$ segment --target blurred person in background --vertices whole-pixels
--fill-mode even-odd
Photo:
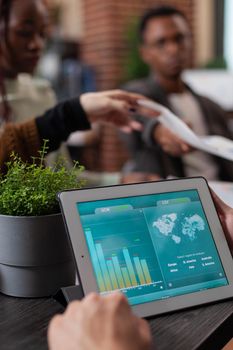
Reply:
[[[1,124],[9,121],[18,123],[40,114],[55,105],[56,101],[55,95],[47,81],[40,79],[34,79],[33,75],[43,50],[45,42],[49,20],[47,10],[44,4],[43,0],[0,0],[0,102],[0,118]]]
[[[49,17],[47,9],[43,0],[24,0],[23,2],[19,0],[0,0],[0,26],[1,30],[0,35],[0,123],[4,124],[9,122],[18,123],[26,121],[33,117],[41,114],[56,104],[56,96],[50,84],[47,80],[33,77],[36,68],[45,46],[49,24]],[[46,157],[46,164],[52,164],[57,156],[56,153]],[[63,146],[63,154],[66,158],[68,154]]]
[[[171,109],[199,135],[209,135],[214,134],[224,136],[231,139],[232,135],[228,129],[226,122],[226,114],[218,105],[209,99],[199,95],[182,81],[182,72],[189,64],[192,47],[192,39],[188,22],[183,13],[175,8],[167,6],[162,6],[147,11],[140,20],[139,33],[141,43],[140,50],[142,59],[150,68],[151,75],[144,79],[128,82],[123,88],[128,91],[140,93]],[[210,180],[218,180],[233,181],[233,163],[193,149],[156,120],[148,120],[138,115],[137,119],[144,125],[143,132],[135,132],[130,135],[123,135],[131,154],[132,159],[125,165],[124,172],[136,172],[154,173],[164,178],[170,175],[180,177],[201,175]]]
[[[57,76],[54,83],[54,88],[59,101],[79,96],[83,93],[88,92],[92,92],[96,91],[96,86],[95,75],[93,69],[82,61],[81,59],[80,44],[77,42],[69,40],[63,40],[61,44],[60,61]]]
[[[0,125],[10,122],[19,123],[30,119],[35,116],[43,114],[46,110],[52,107],[56,104],[56,99],[55,94],[47,80],[35,78],[33,76],[44,48],[48,30],[49,22],[49,16],[47,8],[43,0],[24,0],[23,2],[19,0],[0,0]],[[62,147],[62,153],[65,158],[69,157],[65,147]],[[47,159],[48,164],[52,163],[56,155],[54,154]],[[86,140],[84,135],[81,140],[85,146]]]
[[[80,46],[78,42],[63,40],[61,44],[61,53],[60,51],[61,58],[58,67],[58,72],[53,85],[58,99],[60,101],[78,96],[79,96],[83,93],[96,91],[96,86],[95,75],[93,69],[82,61],[81,58]],[[87,131],[78,131],[71,134],[66,143],[72,160],[79,160],[82,156],[82,147],[96,145],[100,139],[100,124],[94,123],[91,130]]]

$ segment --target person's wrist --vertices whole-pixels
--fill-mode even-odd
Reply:
[[[159,122],[155,124],[152,131],[153,139],[154,141],[158,142],[160,137],[160,133],[161,125]]]
[[[88,113],[88,109],[86,100],[87,96],[87,94],[85,93],[83,94],[81,94],[79,98],[79,101],[81,106],[85,112],[87,115]]]

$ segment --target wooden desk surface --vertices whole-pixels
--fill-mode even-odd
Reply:
[[[233,332],[233,301],[226,302],[176,313],[155,318],[150,320],[151,329],[154,337],[157,350],[192,350],[196,349],[201,350],[215,350],[220,349],[232,338]],[[7,297],[0,294],[0,350],[43,350],[47,349],[47,343],[46,338],[48,322],[54,314],[64,311],[61,305],[52,299],[20,299]]]

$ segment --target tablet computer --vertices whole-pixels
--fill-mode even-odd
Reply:
[[[60,203],[73,251],[78,273],[80,284],[85,295],[93,291],[105,295],[117,290],[122,292],[128,299],[136,314],[142,317],[146,317],[225,299],[233,296],[233,262],[208,186],[206,180],[202,178],[188,178],[184,179],[94,188],[60,192],[59,197]]]

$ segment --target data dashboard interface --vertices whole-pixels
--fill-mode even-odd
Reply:
[[[114,290],[119,290],[126,295],[131,305],[144,303],[226,285],[228,282],[205,214],[197,190],[182,191],[159,194],[155,194],[77,203],[77,209],[79,213],[97,284],[101,294],[110,293]]]

